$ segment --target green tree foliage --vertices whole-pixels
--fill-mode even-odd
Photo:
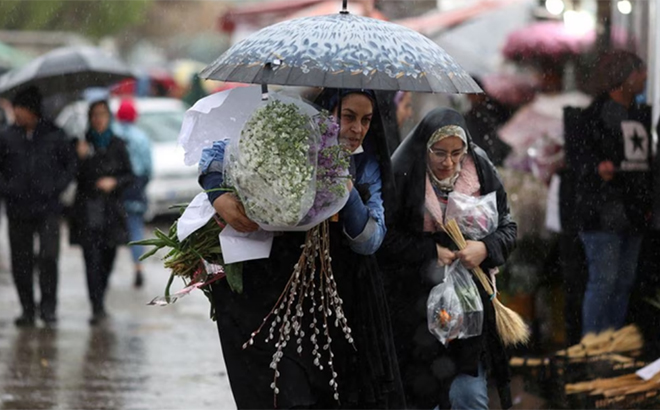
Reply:
[[[72,31],[96,38],[117,33],[121,30],[142,22],[150,5],[154,2],[150,0],[38,0],[5,0],[0,2],[0,27],[6,30],[55,30]]]

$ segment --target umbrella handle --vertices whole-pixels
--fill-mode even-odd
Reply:
[[[348,0],[342,0],[342,11],[341,9],[340,14],[349,14],[349,10],[348,12],[347,7]]]
[[[261,86],[262,94],[262,101],[266,101],[269,99],[268,92],[268,85],[267,83],[263,83]]]

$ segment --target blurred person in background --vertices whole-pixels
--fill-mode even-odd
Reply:
[[[386,132],[387,144],[390,155],[394,152],[401,143],[403,139],[402,137],[404,129],[412,118],[413,114],[412,99],[412,93],[405,91],[379,91],[379,108]]]
[[[413,115],[412,97],[412,93],[407,91],[398,91],[395,95],[394,100],[396,107],[396,112],[397,124],[400,130],[412,119]]]
[[[471,104],[470,109],[464,116],[469,131],[473,138],[473,142],[485,151],[495,166],[501,166],[504,160],[511,150],[510,146],[499,139],[497,132],[498,128],[510,118],[511,114],[509,110],[492,98],[485,91],[481,94],[467,94],[467,97]],[[472,77],[483,90],[484,88],[482,82],[476,77]]]
[[[123,192],[123,202],[127,217],[127,227],[130,241],[138,241],[144,238],[144,216],[148,206],[146,188],[153,172],[151,146],[150,141],[147,135],[134,124],[139,115],[132,99],[126,99],[121,102],[116,114],[117,122],[113,129],[119,137],[125,141],[129,155],[134,177],[133,181]],[[135,270],[134,285],[137,289],[142,287],[144,279],[141,263],[139,259],[143,252],[143,246],[130,246]]]
[[[104,301],[110,275],[113,268],[117,246],[127,243],[126,216],[123,204],[123,192],[133,181],[129,155],[123,140],[115,136],[111,128],[111,114],[107,100],[95,101],[90,105],[88,114],[89,126],[85,139],[77,142],[76,149],[78,158],[77,189],[71,221],[71,243],[82,245],[85,264],[88,289],[92,310],[90,324],[97,325],[107,317]]]
[[[193,74],[190,83],[187,93],[183,96],[182,100],[191,107],[200,99],[206,96],[207,94],[203,87],[201,79],[198,74]]]
[[[603,91],[582,114],[582,125],[586,139],[581,147],[576,189],[576,208],[575,215],[579,225],[580,238],[585,248],[589,274],[583,308],[583,334],[600,332],[609,328],[617,329],[623,326],[627,316],[629,296],[636,280],[636,273],[643,232],[651,218],[651,190],[650,163],[652,155],[648,109],[636,103],[636,96],[644,91],[647,74],[645,63],[635,54],[625,51],[612,51],[602,55],[593,77],[601,83]]]
[[[0,134],[0,195],[6,201],[13,276],[23,313],[14,321],[17,326],[33,326],[37,309],[34,294],[34,268],[36,263],[39,269],[39,283],[41,298],[38,308],[41,319],[48,325],[56,324],[59,244],[61,204],[59,198],[73,177],[75,170],[75,157],[63,131],[42,117],[42,96],[35,86],[18,91],[13,100],[15,123]],[[35,258],[34,241],[36,235],[39,240],[39,253]]]

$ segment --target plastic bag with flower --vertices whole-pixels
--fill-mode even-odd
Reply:
[[[256,110],[244,126],[240,135],[229,142],[224,162],[226,185],[233,187],[244,206],[248,217],[258,223],[262,229],[272,231],[306,231],[339,211],[349,199],[345,181],[348,175],[349,152],[337,143],[338,127],[329,115],[323,112],[313,117],[303,114],[295,104],[273,100]]]
[[[499,216],[497,205],[496,193],[492,192],[486,195],[476,197],[459,193],[455,191],[450,193],[445,214],[445,221],[453,219],[457,222],[463,235],[468,239],[473,240],[479,240],[494,232],[497,229]]]
[[[464,315],[462,305],[455,289],[454,276],[446,274],[443,282],[433,287],[427,300],[427,321],[429,331],[442,343],[446,346],[453,340],[459,337]]]

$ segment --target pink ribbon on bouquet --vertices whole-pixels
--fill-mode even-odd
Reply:
[[[182,289],[168,296],[160,296],[153,299],[148,305],[165,306],[175,303],[179,299],[187,295],[194,290],[206,286],[226,277],[223,267],[221,265],[213,264],[203,261],[205,270],[210,278],[203,282],[197,281]],[[197,278],[202,271],[201,267],[194,276]]]

